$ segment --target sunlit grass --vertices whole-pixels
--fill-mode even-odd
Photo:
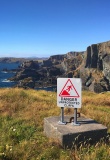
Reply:
[[[110,148],[109,144],[103,141],[96,144],[92,146],[89,144],[84,145],[83,143],[79,148],[75,147],[75,149],[63,149],[57,141],[56,142],[47,138],[43,132],[43,128],[44,118],[50,116],[56,116],[60,115],[60,109],[57,105],[56,100],[56,92],[38,91],[29,89],[29,90],[20,89],[16,88],[11,89],[0,89],[0,137],[1,135],[0,142],[0,159],[5,160],[63,160],[103,160],[110,160]],[[105,125],[108,127],[108,131],[110,134],[110,93],[108,92],[102,94],[98,94],[85,91],[82,95],[82,108],[78,110],[86,116],[92,118]],[[73,109],[69,109],[65,108],[65,114],[73,114]]]
[[[85,114],[87,116],[94,119],[103,124],[107,126],[108,128],[109,133],[110,131],[110,119],[109,121],[110,117],[110,92],[107,92],[98,94],[90,92],[83,92],[82,105],[81,112]]]

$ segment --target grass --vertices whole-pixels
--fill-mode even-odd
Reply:
[[[56,92],[39,91],[31,90],[32,89],[27,90],[15,88],[11,89],[0,89],[0,136],[1,134],[0,143],[0,159],[3,160],[86,160],[110,160],[110,148],[109,143],[102,141],[94,145],[86,144],[82,144],[79,148],[75,147],[75,149],[63,149],[57,141],[56,142],[51,139],[49,139],[44,135],[43,130],[43,121],[45,117],[51,116],[55,116],[60,115],[60,108],[56,104]],[[108,127],[108,131],[110,134],[110,93],[108,92],[101,94],[97,94],[90,92],[84,91],[82,95],[82,107],[79,111],[84,114],[88,117],[92,118],[105,125]],[[70,114],[74,111],[71,109],[65,108],[65,114]]]
[[[109,119],[110,115],[110,92],[107,92],[98,94],[90,92],[91,93],[85,92],[83,92],[82,105],[81,112],[83,113],[87,116],[94,119],[99,122],[107,126],[108,127],[108,131],[110,134],[110,123]]]

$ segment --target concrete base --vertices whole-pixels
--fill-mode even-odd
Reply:
[[[67,148],[74,147],[75,144],[79,145],[78,144],[87,142],[88,143],[92,143],[92,144],[97,142],[102,138],[107,136],[107,127],[106,127],[101,124],[100,124],[93,120],[88,118],[86,118],[82,116],[77,119],[79,124],[81,124],[77,126],[73,124],[75,123],[74,122],[70,123],[70,118],[73,116],[65,116],[64,119],[66,123],[67,121],[66,125],[62,125],[57,123],[60,121],[60,117],[56,116],[54,117],[48,117],[44,119],[44,132],[47,137],[54,139],[60,142],[60,144],[64,147],[69,147]]]

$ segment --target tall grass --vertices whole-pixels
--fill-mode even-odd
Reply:
[[[60,108],[56,104],[56,92],[39,91],[31,90],[32,89],[27,90],[15,88],[14,89],[10,88],[11,89],[0,89],[0,147],[0,159],[3,160],[86,160],[110,160],[110,147],[108,143],[102,141],[92,146],[88,144],[82,144],[79,148],[75,147],[75,149],[63,149],[57,141],[56,142],[51,139],[49,139],[44,135],[43,130],[43,121],[45,117],[51,116],[55,116],[60,115]],[[108,127],[108,131],[110,134],[110,124],[109,120],[110,116],[110,94],[109,92],[102,94],[97,94],[89,92],[83,92],[82,97],[82,107],[79,111],[89,117],[94,119]],[[70,114],[74,111],[71,109],[65,109],[65,114]]]
[[[91,118],[92,118],[101,123],[107,126],[108,128],[108,132],[110,132],[110,92],[107,92],[98,94],[90,92],[83,92],[82,105],[81,112],[85,114],[85,115],[90,117]]]

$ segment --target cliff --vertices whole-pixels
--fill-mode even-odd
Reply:
[[[60,77],[69,77],[67,78],[78,77],[82,79],[82,81],[83,89],[90,90],[99,93],[105,91],[110,91],[110,41],[105,42],[96,44],[92,44],[92,45],[87,47],[86,51],[80,52],[69,52],[65,54],[61,55],[57,55],[51,56],[46,60],[41,61],[43,62],[33,61],[24,62],[21,66],[20,71],[18,71],[15,77],[11,78],[11,80],[15,80],[18,81],[18,86],[21,87],[30,87],[32,84],[32,88],[39,87],[44,87],[54,85],[58,84],[57,83],[57,78]],[[29,81],[29,86],[28,84]]]
[[[79,70],[80,74],[81,79],[82,77],[83,87],[92,91],[98,92],[109,91],[110,89],[110,41],[107,41],[107,42],[95,44],[91,44],[93,45],[87,47],[87,49],[85,53],[84,61],[81,66]]]

